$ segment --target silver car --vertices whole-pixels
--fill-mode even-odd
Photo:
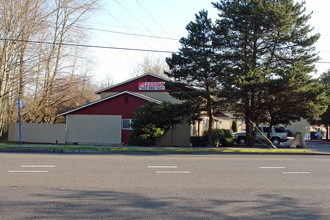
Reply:
[[[270,139],[274,145],[278,146],[281,142],[285,142],[288,140],[287,135],[286,129],[283,127],[274,127],[273,125],[270,135]],[[266,139],[269,129],[269,126],[259,126],[258,129],[264,134],[262,134],[258,131],[257,130],[256,136],[256,140],[259,141],[264,142],[268,141]],[[244,131],[240,132],[233,133],[233,139],[239,144],[245,144],[246,142],[246,132]]]

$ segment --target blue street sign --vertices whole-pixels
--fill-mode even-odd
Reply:
[[[21,139],[22,135],[21,120],[20,109],[22,106],[22,100],[21,102],[20,98],[18,98],[18,107],[19,121],[19,133],[20,143],[20,147],[22,147],[22,137]]]

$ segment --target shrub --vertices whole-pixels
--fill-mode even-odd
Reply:
[[[148,124],[148,125],[142,128],[134,128],[130,136],[128,141],[128,145],[133,146],[152,146],[156,144],[158,139],[163,133],[163,131],[159,128],[152,124]]]
[[[190,139],[190,143],[191,143],[193,147],[203,147],[207,146],[208,142],[208,140],[207,136],[191,136]]]
[[[228,138],[224,138],[220,141],[221,145],[221,146],[225,146],[229,147],[233,145],[234,141],[232,137]]]
[[[233,140],[231,130],[225,129],[213,129],[212,132],[212,139],[213,143],[216,147],[221,146],[232,146],[233,142]],[[203,136],[207,137],[208,133],[208,130],[205,130]]]

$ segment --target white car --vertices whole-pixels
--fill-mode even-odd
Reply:
[[[288,140],[287,135],[286,129],[283,127],[274,127],[273,125],[270,135],[270,139],[275,146],[281,145],[280,144],[281,142],[285,142]],[[246,133],[244,130],[243,132],[239,132],[233,133],[233,139],[239,144],[245,144],[246,142]],[[257,130],[256,136],[256,140],[264,142],[267,141],[265,137],[259,132]],[[263,133],[267,138],[267,135],[269,130],[269,126],[259,126],[258,129],[263,132]]]

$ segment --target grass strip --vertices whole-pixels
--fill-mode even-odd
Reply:
[[[18,150],[22,149],[27,150],[48,150],[46,149],[53,150],[75,150],[80,151],[78,150],[102,151],[125,152],[175,152],[192,153],[197,152],[208,153],[223,153],[221,152],[228,153],[312,153],[311,151],[304,149],[246,149],[222,148],[212,149],[208,148],[204,149],[198,148],[199,149],[193,148],[163,148],[141,147],[91,147],[73,146],[65,147],[61,146],[57,147],[27,147],[19,148],[21,147],[1,146],[0,144],[0,149],[7,150],[13,149]]]

